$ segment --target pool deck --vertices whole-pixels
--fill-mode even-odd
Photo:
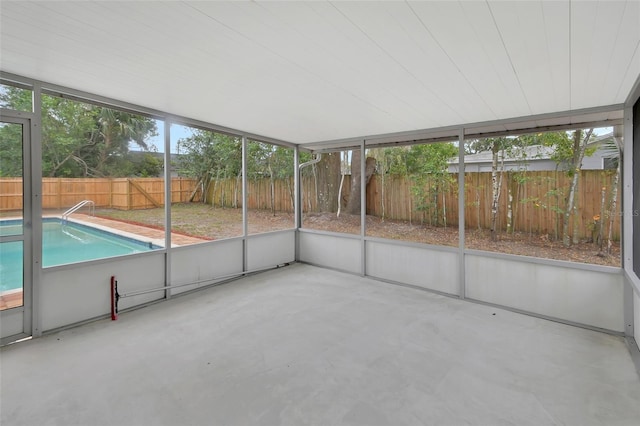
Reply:
[[[139,225],[82,214],[73,214],[70,218],[82,223],[96,225],[104,229],[105,228],[113,232],[139,236],[149,240],[158,245],[164,246],[164,230],[160,229],[155,229]],[[23,302],[23,291],[17,291],[0,294],[0,310],[10,309],[22,306]],[[206,239],[188,236],[176,233],[171,233],[172,247],[202,243],[210,240]]]
[[[8,292],[0,295],[0,311],[2,310],[9,309],[17,307],[22,306],[23,302],[23,292],[21,290],[13,292]]]
[[[152,240],[160,245],[164,246],[165,233],[163,229],[156,229],[134,224],[83,214],[74,214],[69,217],[75,219],[83,223],[97,225],[115,230],[124,232],[128,234],[134,234]],[[172,232],[171,237],[172,247],[202,243],[210,239],[194,237]]]

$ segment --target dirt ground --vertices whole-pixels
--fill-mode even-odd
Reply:
[[[241,236],[243,232],[242,225],[242,209],[228,208],[216,208],[209,205],[195,203],[189,204],[172,204],[171,214],[172,224],[172,231],[186,235],[211,239],[220,239]],[[163,229],[165,217],[163,208],[157,209],[133,210],[126,211],[122,210],[100,209],[95,211],[97,216],[156,228]],[[294,214],[277,212],[274,216],[269,210],[249,210],[248,229],[249,234],[254,234],[285,229],[294,228]]]
[[[488,230],[468,229],[465,233],[466,248],[473,249],[609,266],[621,266],[619,242],[614,242],[611,255],[600,254],[597,246],[592,243],[584,241],[565,249],[561,241],[554,241],[546,235],[520,233],[499,235],[498,241],[491,241]],[[187,235],[217,239],[227,238],[242,235],[242,210],[230,208],[223,209],[201,204],[177,204],[172,206],[172,230]],[[367,236],[438,245],[458,247],[458,227],[429,227],[419,223],[385,220],[372,216],[367,216],[366,231]],[[338,218],[335,213],[303,214],[303,228],[355,234],[360,234],[360,216],[343,214]],[[250,210],[248,222],[249,234],[292,228],[294,224],[294,216],[290,213],[273,213],[263,210]],[[164,209],[150,209],[129,211],[109,210],[100,210],[95,213],[102,217],[155,227],[162,227],[164,223]]]

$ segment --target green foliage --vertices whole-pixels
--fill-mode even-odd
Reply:
[[[377,171],[380,174],[396,176],[403,176],[407,174],[407,155],[409,151],[409,147],[391,147],[389,148],[383,148],[373,149],[369,151],[368,156],[372,156],[376,159]]]
[[[123,165],[128,172],[122,173],[127,176],[146,177],[156,177],[162,175],[164,162],[162,157],[156,156],[148,152],[141,152],[140,155],[130,155],[130,161],[125,161]]]
[[[247,172],[248,179],[257,179],[265,177],[275,179],[281,179],[293,177],[294,167],[294,158],[292,149],[265,143],[251,141],[248,145]]]
[[[465,144],[465,154],[472,154],[496,150],[498,152],[502,152],[505,156],[516,160],[523,165],[528,161],[537,157],[529,157],[526,147],[539,146],[554,148],[551,158],[559,164],[570,162],[573,157],[573,147],[570,132],[550,132],[526,134],[515,137],[505,137],[480,139],[467,141]],[[596,150],[594,148],[589,155],[590,155]]]
[[[569,176],[572,176],[577,170],[573,165],[575,158],[579,151],[579,145],[582,141],[583,134],[581,130],[577,130],[573,132],[559,132],[544,134],[545,138],[541,141],[543,146],[553,147],[554,151],[551,157],[557,164],[559,169],[566,171]],[[584,156],[592,156],[599,147],[595,146],[589,146],[585,149]]]
[[[18,124],[3,124],[0,124],[0,177],[22,177],[23,173],[22,138],[22,126]]]
[[[408,174],[413,175],[422,175],[426,174],[437,175],[448,175],[448,162],[451,158],[456,156],[458,152],[458,148],[451,143],[434,143],[430,144],[413,145],[408,152],[406,161]]]
[[[377,163],[377,172],[382,175],[397,176],[408,176],[413,183],[410,190],[413,197],[415,211],[424,212],[432,225],[443,221],[444,216],[439,213],[438,197],[445,191],[450,191],[453,179],[448,170],[448,161],[458,155],[458,148],[456,144],[450,143],[432,143],[415,145],[408,147],[395,147],[372,149],[367,155],[375,158]]]
[[[32,94],[31,90],[23,89],[2,84],[0,84],[0,107],[4,108],[30,112],[32,111]]]
[[[155,120],[137,115],[58,97],[42,95],[42,174],[49,177],[108,176],[126,176],[140,173],[129,162],[129,144],[132,143],[147,151],[146,139],[157,134]],[[8,87],[0,93],[0,102],[10,108],[23,110],[31,104],[31,91]],[[7,140],[10,136],[6,127],[1,127],[0,132],[0,140]],[[6,147],[13,152],[6,157],[15,157],[18,146]]]
[[[509,148],[515,143],[517,143],[515,139],[508,138],[504,137],[498,138],[489,138],[470,140],[465,143],[465,154],[474,154],[482,152],[491,151],[495,148],[495,149],[500,150],[504,150]]]
[[[181,174],[199,179],[203,178],[207,180],[209,178],[224,179],[241,176],[242,168],[242,143],[241,138],[207,131],[194,129],[192,136],[178,140],[178,149],[182,153],[179,159],[179,168]],[[292,149],[254,141],[250,141],[247,145],[247,178],[252,179],[268,178],[279,179],[293,177],[294,169],[294,158]],[[301,159],[303,162],[305,157],[301,155]]]
[[[430,223],[437,225],[443,222],[444,216],[439,214],[438,199],[440,194],[445,191],[450,191],[453,179],[448,170],[448,161],[458,153],[458,149],[453,143],[434,143],[411,146],[406,155],[406,171],[412,180],[413,184],[411,191],[414,198],[416,211],[425,212]]]
[[[178,150],[182,153],[178,161],[179,171],[183,175],[200,179],[206,179],[206,177],[228,178],[237,176],[241,173],[242,165],[242,147],[241,138],[217,133],[209,131],[194,129],[192,136],[180,139],[178,143]]]

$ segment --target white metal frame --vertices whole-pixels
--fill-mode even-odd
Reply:
[[[638,123],[640,117],[634,117],[634,105],[640,101],[640,78],[638,78],[625,103],[624,116],[623,184],[623,195],[622,202],[623,220],[622,225],[623,235],[631,235],[632,238],[623,238],[623,265],[626,280],[624,298],[625,335],[627,339],[627,344],[637,369],[640,374],[640,344],[635,327],[636,319],[640,314],[640,306],[634,306],[634,293],[640,300],[640,279],[638,275],[640,271],[636,270],[640,265],[634,265],[634,236],[637,242],[639,229],[634,229],[639,220],[633,216],[638,213],[632,209],[639,202],[635,198],[640,192],[640,188],[634,188],[633,173],[638,171],[633,167],[634,151],[640,149],[640,141],[634,140],[634,124]]]
[[[32,122],[32,167],[30,174],[32,181],[32,214],[34,218],[32,240],[34,245],[32,266],[34,287],[32,298],[35,306],[39,306],[38,298],[41,272],[41,207],[41,169],[40,114],[41,96],[43,92],[108,106],[165,120],[165,161],[169,162],[170,124],[181,124],[242,137],[244,152],[248,139],[294,148],[295,182],[296,234],[309,231],[300,229],[300,197],[299,150],[318,148],[316,152],[357,147],[362,150],[361,161],[361,172],[366,164],[365,148],[401,144],[410,144],[457,139],[459,143],[459,156],[463,156],[464,138],[540,131],[541,127],[536,126],[535,122],[571,117],[570,123],[556,126],[542,126],[542,130],[554,130],[597,125],[616,125],[623,121],[615,114],[623,109],[623,105],[612,105],[575,111],[568,111],[529,117],[523,117],[487,123],[474,123],[462,126],[412,131],[386,135],[374,135],[369,137],[322,142],[316,144],[301,146],[284,141],[277,140],[183,117],[177,117],[155,110],[31,79],[0,71],[0,79],[33,88],[35,114],[30,114]],[[375,238],[366,237],[366,192],[362,190],[361,231],[359,236],[348,236],[361,240],[361,274],[366,274],[366,242]],[[165,203],[166,215],[165,286],[170,286],[171,268],[170,226],[171,222],[170,203]],[[624,268],[630,285],[640,292],[639,281],[630,263],[632,246],[629,238],[624,238]],[[459,298],[466,298],[464,256],[469,251],[464,249],[464,232],[461,232],[460,244],[457,250],[460,260]],[[624,158],[624,181],[623,202],[633,200],[633,190],[629,185],[632,166],[630,155]],[[625,143],[628,149],[633,143],[629,125],[631,102],[624,105]],[[615,118],[608,120],[587,121],[579,118],[601,113],[608,114]],[[33,335],[41,334],[38,309],[33,309]],[[482,134],[482,129],[501,124],[505,130]],[[526,259],[530,262],[556,265],[557,261],[544,259]],[[243,216],[243,242],[247,237],[247,217],[245,209]],[[460,208],[459,228],[464,231],[464,209]],[[624,229],[633,229],[633,222],[625,215]],[[627,312],[625,317],[633,316],[633,305],[629,308],[628,299],[625,304]],[[243,184],[243,211],[246,205],[246,180]],[[300,258],[300,248],[296,237],[295,258]],[[464,193],[460,191],[459,206],[464,207]],[[639,90],[637,84],[631,96],[637,99]],[[459,177],[459,185],[464,186],[464,172]],[[170,195],[170,181],[165,180],[166,190]],[[243,264],[246,271],[246,248],[245,244]],[[361,185],[364,185],[365,174],[361,173]],[[633,329],[625,331],[627,335],[633,336]],[[585,268],[580,265],[572,265],[577,269]],[[172,295],[168,288],[165,298]],[[242,161],[246,166],[246,152]],[[169,171],[165,167],[165,177]],[[625,300],[629,298],[626,292]]]
[[[1,311],[0,316],[3,323],[3,332],[8,329],[18,331],[18,333],[8,332],[13,334],[0,337],[0,342],[9,341],[31,336],[33,332],[33,306],[34,270],[40,266],[35,261],[39,257],[33,253],[33,225],[35,221],[33,212],[34,208],[34,191],[32,191],[32,181],[33,175],[31,170],[32,152],[33,114],[29,112],[14,111],[2,109],[0,113],[0,118],[3,123],[20,125],[22,129],[22,170],[23,204],[22,215],[23,225],[21,234],[1,237],[3,243],[22,242],[23,254],[23,280],[22,284],[23,302],[21,306]]]

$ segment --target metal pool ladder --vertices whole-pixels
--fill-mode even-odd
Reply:
[[[66,211],[62,214],[62,222],[66,222],[68,218],[68,216],[72,214],[81,208],[86,205],[90,205],[90,214],[93,216],[95,213],[95,203],[91,200],[83,200],[72,207]]]

